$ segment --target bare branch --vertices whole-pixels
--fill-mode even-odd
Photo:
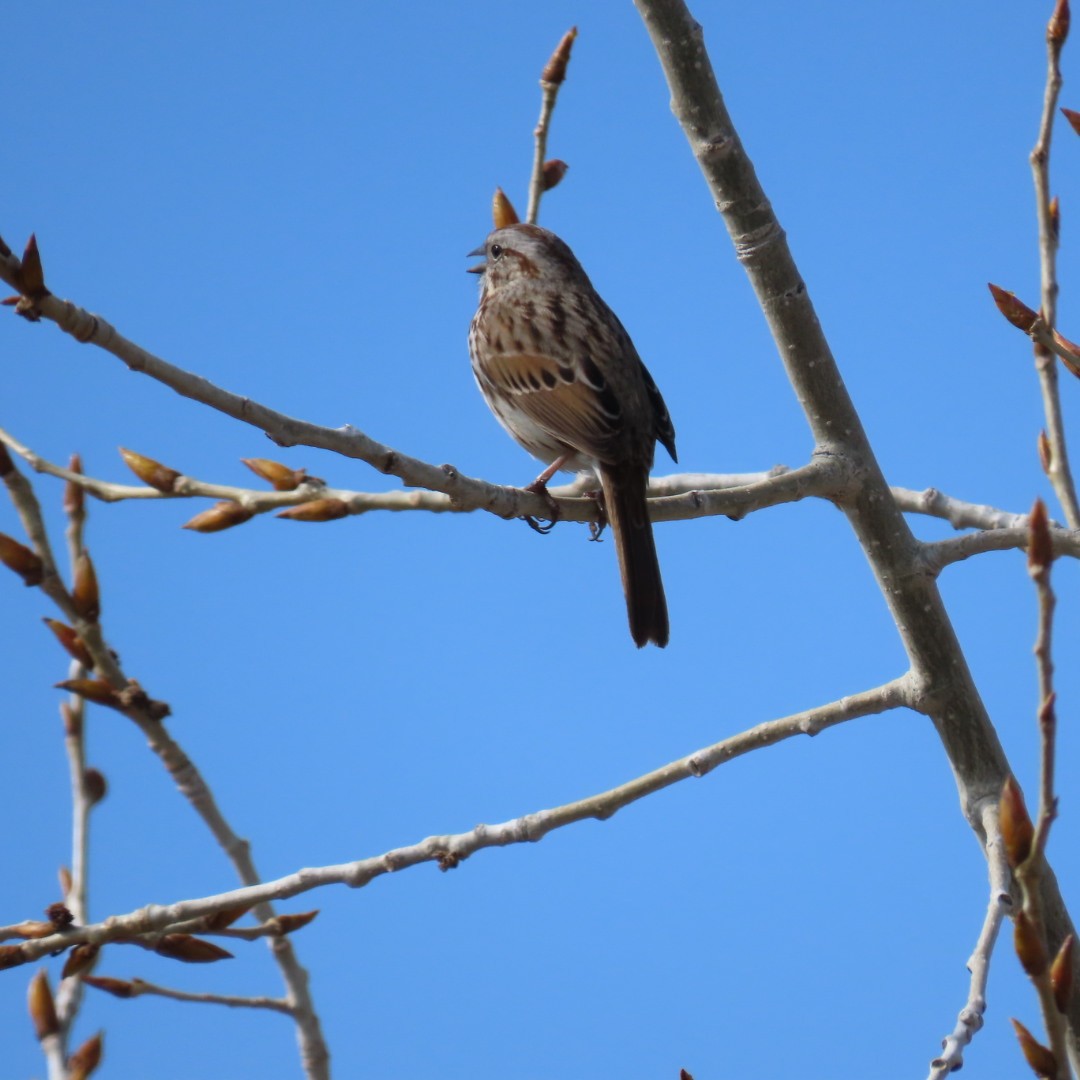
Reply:
[[[917,686],[908,673],[878,687],[818,707],[755,726],[612,789],[569,804],[533,813],[496,825],[480,825],[466,833],[430,837],[418,843],[350,863],[304,869],[290,876],[217,895],[163,906],[154,905],[92,925],[22,942],[0,950],[0,966],[15,966],[81,942],[100,944],[137,935],[165,932],[189,920],[252,904],[256,913],[268,900],[292,897],[326,885],[344,884],[357,889],[386,874],[431,861],[448,871],[481,849],[538,841],[550,832],[587,819],[606,820],[623,808],[655,792],[690,778],[699,778],[737,757],[798,735],[813,735],[849,720],[904,707],[916,708]]]
[[[1059,229],[1058,216],[1050,193],[1049,162],[1053,127],[1061,84],[1060,57],[1065,35],[1047,33],[1047,73],[1042,112],[1037,140],[1030,156],[1035,191],[1039,238],[1041,297],[1041,317],[1051,332],[1056,324],[1056,308],[1059,289],[1056,269]],[[1080,529],[1080,508],[1068,458],[1058,383],[1058,370],[1051,350],[1036,338],[1035,360],[1043,400],[1049,449],[1048,475],[1070,527]]]
[[[931,1062],[928,1080],[943,1080],[947,1075],[960,1069],[963,1064],[963,1051],[983,1025],[983,1016],[987,1007],[986,992],[991,957],[1003,919],[1012,906],[1010,891],[1011,875],[1004,854],[997,807],[993,800],[986,800],[983,807],[983,816],[990,889],[989,902],[981,931],[967,966],[971,976],[967,1001],[959,1014],[956,1026],[943,1042],[943,1052]]]
[[[294,1010],[287,1000],[260,996],[242,996],[187,992],[158,985],[139,978],[124,981],[126,988],[124,998],[133,998],[146,995],[162,997],[177,1001],[204,1004],[213,1004],[236,1008],[246,1008],[270,1010],[293,1016]]]

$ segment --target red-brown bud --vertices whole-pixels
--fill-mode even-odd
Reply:
[[[166,935],[157,943],[156,951],[163,956],[189,963],[209,963],[228,958],[232,958],[233,954],[211,942],[187,934],[175,933]]]
[[[1062,107],[1061,111],[1075,132],[1080,135],[1080,112],[1075,111],[1067,108]]]
[[[1067,38],[1071,21],[1069,0],[1058,0],[1047,27],[1047,41],[1056,48],[1059,53]]]
[[[62,507],[65,513],[70,517],[81,520],[85,515],[85,492],[83,486],[69,479],[65,484]],[[83,465],[81,457],[77,452],[70,455],[68,468],[70,472],[83,475]]]
[[[88,701],[120,710],[126,707],[119,693],[104,679],[68,679],[54,684],[55,688],[61,689],[77,695]]]
[[[27,586],[39,585],[44,576],[42,560],[31,550],[8,535],[0,533],[0,562],[21,577]]]
[[[39,1041],[55,1034],[60,1030],[52,993],[46,972],[43,968],[37,972],[30,981],[28,992],[28,1008]]]
[[[79,1047],[69,1058],[67,1063],[68,1073],[68,1080],[86,1080],[100,1063],[103,1053],[103,1032],[98,1032]]]
[[[170,468],[151,458],[127,449],[120,447],[119,451],[124,461],[134,474],[145,483],[159,491],[166,493],[172,492],[176,482],[182,474],[176,470]]]
[[[1022,792],[1014,778],[1010,775],[1003,786],[999,810],[1000,824],[1007,857],[1010,867],[1014,870],[1029,857],[1034,837],[1034,828],[1026,807]]]
[[[235,501],[225,500],[217,503],[212,507],[192,518],[181,527],[185,529],[202,533],[214,533],[239,525],[251,519],[254,515],[254,511]]]
[[[71,926],[74,921],[74,917],[72,913],[62,901],[50,904],[45,910],[45,914],[56,931],[61,931]]]
[[[519,222],[520,220],[514,208],[501,188],[496,188],[492,203],[492,211],[494,227],[500,229]]]
[[[544,191],[550,190],[558,185],[564,177],[569,167],[566,162],[559,159],[551,159],[543,163],[542,182],[542,187]]]
[[[996,305],[1003,316],[1013,325],[1025,332],[1029,332],[1038,317],[1037,313],[1019,300],[1014,293],[1002,289],[992,283],[987,284]]]
[[[1016,1019],[1011,1020],[1021,1046],[1022,1051],[1028,1064],[1039,1078],[1054,1080],[1058,1076],[1056,1059],[1050,1050],[1036,1041],[1027,1028]]]
[[[1073,978],[1073,961],[1072,957],[1074,936],[1070,934],[1064,940],[1051,966],[1051,984],[1057,1008],[1063,1014],[1067,1013],[1072,994]]]
[[[320,911],[316,909],[308,912],[278,915],[272,922],[276,923],[278,932],[283,935],[292,933],[311,923]]]
[[[54,634],[61,645],[73,659],[86,668],[91,670],[94,666],[93,660],[82,640],[71,627],[57,620],[45,617],[43,621]]]
[[[306,469],[294,470],[283,464],[269,459],[253,458],[240,460],[244,464],[261,478],[270,483],[276,491],[288,491],[295,490],[306,478]]]
[[[349,515],[349,506],[345,501],[338,498],[327,498],[302,503],[284,510],[275,516],[283,519],[306,522],[323,522],[340,519]]]
[[[1044,577],[1048,571],[1053,560],[1053,547],[1045,504],[1037,497],[1029,517],[1029,535],[1027,549],[1028,555],[1027,562],[1029,575],[1034,579],[1038,580]]]
[[[62,969],[61,978],[67,978],[84,972],[91,967],[100,950],[99,945],[87,943],[80,943],[73,948],[69,954]]]
[[[1040,463],[1043,469],[1044,473],[1049,474],[1053,463],[1053,457],[1051,445],[1045,431],[1040,431],[1037,444]]]
[[[1026,973],[1033,978],[1045,972],[1049,959],[1040,931],[1022,909],[1016,913],[1014,921],[1014,944],[1017,955]]]
[[[32,298],[39,298],[45,290],[42,262],[35,234],[31,234],[23,253],[20,280],[20,289],[23,294]]]
[[[107,793],[107,782],[103,774],[97,768],[86,768],[83,774],[83,791],[90,807],[96,805],[104,799]]]
[[[253,905],[250,904],[231,908],[207,916],[201,921],[207,932],[216,932],[227,928],[248,913]]]
[[[72,590],[72,602],[77,614],[88,622],[97,622],[100,614],[100,593],[95,569],[87,551],[82,549],[76,557],[74,569],[74,578]]]
[[[130,998],[136,995],[137,991],[135,982],[108,977],[101,977],[85,975],[82,980],[85,984],[101,990],[119,998]]]
[[[1056,331],[1052,331],[1053,340],[1059,347],[1061,351],[1056,354],[1068,370],[1075,376],[1080,377],[1080,345],[1069,340]]]
[[[4,970],[15,967],[27,962],[21,947],[17,945],[0,945],[0,970]]]
[[[58,868],[58,877],[61,890],[63,896],[68,897],[71,892],[73,883],[71,871],[68,867],[63,865]]]
[[[564,81],[572,47],[577,35],[577,27],[572,27],[561,39],[544,68],[541,77],[541,82],[555,85],[559,85]]]

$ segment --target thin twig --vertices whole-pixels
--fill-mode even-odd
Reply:
[[[1049,169],[1053,127],[1061,84],[1060,57],[1065,35],[1053,32],[1056,20],[1052,19],[1047,37],[1047,74],[1042,112],[1037,139],[1030,156],[1035,191],[1039,238],[1041,315],[1050,330],[1056,326],[1056,308],[1059,289],[1056,266],[1059,224],[1051,204]],[[1080,529],[1080,508],[1069,462],[1058,385],[1058,370],[1051,351],[1037,341],[1035,349],[1035,360],[1043,400],[1050,455],[1047,472],[1069,525]]]
[[[125,996],[131,998],[147,995],[159,996],[177,1001],[204,1004],[215,1004],[229,1007],[271,1010],[291,1016],[295,1011],[288,1000],[259,996],[243,996],[190,992],[169,988],[152,983],[140,978],[127,981],[128,991]]]
[[[551,118],[561,85],[564,80],[572,45],[578,33],[575,26],[562,38],[544,69],[540,82],[542,96],[540,116],[534,131],[534,156],[529,188],[526,223],[537,224],[541,198],[546,188],[544,166],[546,158],[546,147]]]
[[[98,622],[89,622],[80,615],[55,568],[40,506],[31,486],[14,466],[3,478],[36,552],[48,569],[40,587],[68,618],[93,658],[96,672],[119,692],[124,703],[121,711],[137,725],[177,786],[221,846],[242,882],[251,886],[261,881],[251,856],[249,843],[237,836],[221,812],[207,783],[181,747],[169,735],[163,722],[168,708],[151,700],[124,673],[114,652],[108,647]],[[310,992],[308,972],[300,965],[290,941],[280,935],[267,940],[286,985],[298,1031],[303,1068],[310,1080],[329,1080],[329,1054]],[[258,902],[253,912],[264,924],[277,916],[269,902]]]
[[[991,957],[1002,922],[1012,906],[1010,891],[1010,874],[1004,852],[996,802],[988,799],[983,807],[983,818],[989,879],[989,901],[981,932],[967,964],[970,975],[968,998],[959,1014],[956,1026],[943,1042],[942,1053],[931,1062],[928,1080],[943,1080],[949,1073],[959,1070],[963,1064],[963,1051],[983,1025],[983,1017],[987,1006],[986,991]]]
[[[342,884],[359,889],[382,875],[433,861],[444,871],[456,867],[471,855],[483,849],[539,841],[550,832],[587,819],[606,820],[630,804],[687,779],[700,778],[735,758],[799,735],[813,735],[853,719],[905,707],[918,708],[919,684],[909,673],[882,685],[787,717],[762,723],[604,792],[574,802],[493,825],[480,825],[467,833],[432,836],[418,843],[350,863],[304,869],[290,876],[222,894],[161,906],[153,905],[91,925],[5,947],[0,953],[0,965],[13,966],[84,941],[99,944],[135,935],[167,931],[169,927],[225,910],[290,897],[327,885]]]

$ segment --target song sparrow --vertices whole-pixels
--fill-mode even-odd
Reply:
[[[549,465],[536,482],[542,486],[559,469],[596,472],[601,485],[607,519],[614,535],[633,640],[640,648],[650,641],[665,647],[669,638],[668,614],[646,499],[648,477],[658,439],[676,460],[674,429],[662,397],[620,321],[598,294],[568,246],[552,232],[534,225],[516,224],[491,232],[482,248],[469,254],[484,256],[484,262],[470,270],[482,274],[480,303],[470,326],[469,341],[473,372],[480,389],[500,424],[530,453]]]

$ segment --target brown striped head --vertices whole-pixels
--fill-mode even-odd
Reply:
[[[553,233],[538,226],[519,223],[495,230],[487,238],[483,246],[469,254],[484,256],[484,262],[469,268],[469,272],[483,275],[481,283],[482,293],[486,296],[506,286],[529,280],[542,287],[559,286],[570,284],[589,284],[587,276],[568,246]]]

